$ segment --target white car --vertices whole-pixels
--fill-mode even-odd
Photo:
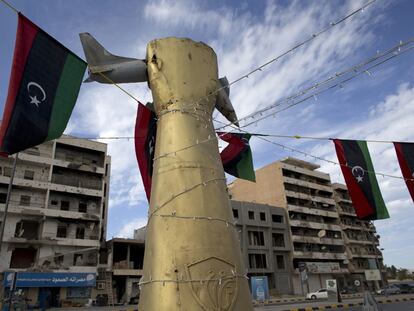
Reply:
[[[327,299],[328,297],[328,293],[326,288],[323,288],[315,292],[308,293],[306,297],[306,299],[313,299],[311,300],[320,299]]]

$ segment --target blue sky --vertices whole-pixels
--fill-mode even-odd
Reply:
[[[37,24],[83,58],[78,32],[90,32],[112,53],[124,56],[144,58],[146,45],[151,39],[172,36],[188,37],[212,45],[218,56],[220,76],[226,76],[232,81],[299,42],[360,6],[367,1],[209,1],[205,0],[153,1],[23,1],[14,0],[13,4]],[[414,89],[414,50],[373,70],[372,76],[363,75],[340,89],[334,90],[245,129],[254,132],[277,134],[318,136],[356,139],[374,139],[414,141]],[[258,73],[232,86],[231,98],[239,118],[244,116],[363,60],[414,36],[413,2],[409,0],[394,1],[377,1],[360,13]],[[66,133],[83,136],[132,136],[137,104],[114,87],[92,83],[83,85]],[[132,230],[146,223],[147,205],[135,158],[132,140],[107,141],[113,162],[109,213],[108,236],[131,236]],[[378,181],[391,216],[388,220],[377,221],[386,263],[414,269],[414,205],[402,180],[379,177]],[[0,105],[5,104],[17,22],[17,16],[1,4],[0,9]],[[333,181],[343,181],[339,167],[291,152],[254,138],[251,143],[256,168],[289,155],[319,163],[322,170],[330,173]],[[401,176],[393,145],[369,143],[375,169],[380,172]],[[274,141],[336,161],[332,142],[280,139]],[[126,89],[143,102],[152,100],[146,84],[125,85]]]

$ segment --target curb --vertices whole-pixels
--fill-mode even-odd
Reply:
[[[364,302],[360,302],[358,303],[344,303],[327,305],[321,306],[317,306],[301,308],[298,308],[284,309],[280,311],[310,311],[327,310],[341,308],[346,309],[352,307],[362,306]],[[376,301],[380,304],[383,304],[399,302],[414,301],[414,297],[409,297],[411,298],[398,298],[394,299],[378,300]],[[270,305],[270,303],[268,303],[260,304],[256,303],[255,306],[266,305]]]

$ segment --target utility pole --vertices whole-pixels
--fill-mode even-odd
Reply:
[[[0,252],[2,248],[2,246],[4,233],[7,217],[8,209],[11,197],[11,194],[13,185],[14,177],[17,165],[18,157],[19,153],[16,153],[14,157],[13,166],[11,172],[7,193],[5,205],[5,209],[3,215],[1,224],[0,229]]]
[[[167,38],[151,41],[147,47],[148,80],[152,92],[158,119],[153,179],[147,230],[143,277],[141,281],[141,297],[138,309],[163,311],[182,310],[215,310],[219,311],[232,310],[252,310],[252,303],[236,230],[234,225],[224,172],[221,162],[212,120],[212,114],[216,100],[214,92],[218,87],[218,74],[216,54],[209,46],[189,39]]]

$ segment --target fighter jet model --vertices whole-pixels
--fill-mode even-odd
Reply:
[[[80,38],[88,65],[88,69],[89,77],[83,82],[96,82],[109,84],[114,83],[129,83],[144,82],[148,81],[147,66],[146,60],[140,59],[117,56],[110,53],[89,33],[81,33]],[[217,110],[225,116],[227,120],[238,126],[237,117],[229,97],[230,90],[228,81],[225,77],[218,80],[217,90],[218,89],[216,102],[215,106]]]

